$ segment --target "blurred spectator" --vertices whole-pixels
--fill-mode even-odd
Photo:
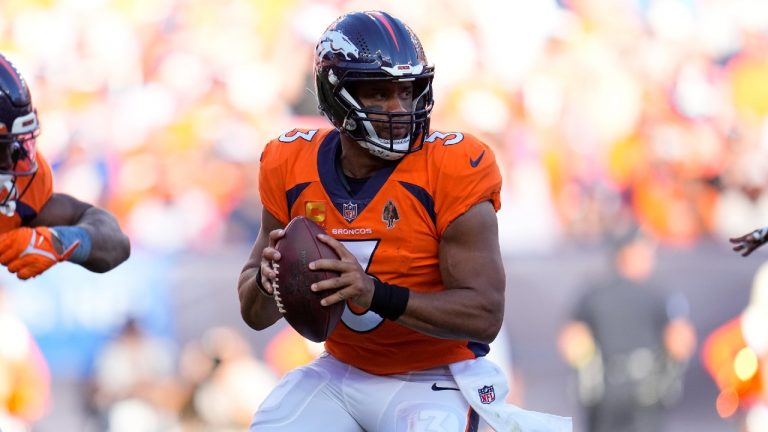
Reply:
[[[185,346],[182,354],[180,370],[182,379],[189,391],[187,403],[182,412],[183,431],[211,431],[224,432],[247,431],[252,419],[253,413],[277,382],[275,375],[268,367],[252,355],[246,341],[236,330],[226,327],[215,327],[205,332],[199,340],[193,340]]]
[[[591,432],[657,432],[663,429],[664,411],[680,396],[683,372],[695,348],[696,338],[692,325],[688,320],[685,302],[673,297],[665,298],[649,281],[654,269],[655,255],[654,246],[648,238],[634,235],[620,245],[614,256],[615,273],[605,280],[589,286],[579,300],[572,320],[563,328],[559,340],[559,347],[564,358],[578,373],[578,400],[585,410],[587,430]]]
[[[172,345],[145,333],[135,319],[129,318],[115,339],[107,343],[96,359],[94,375],[93,403],[103,424],[103,428],[113,432],[126,431],[139,431],[156,432],[172,430],[178,423],[178,410],[184,396],[175,377],[175,358]]]
[[[24,432],[46,412],[50,393],[50,377],[46,362],[24,323],[14,316],[7,306],[4,288],[0,288],[0,430],[7,432]]]
[[[739,424],[739,432],[760,432],[768,430],[768,330],[768,264],[764,263],[758,270],[755,275],[749,304],[740,315],[713,331],[706,339],[701,353],[704,366],[713,378],[720,392],[715,403],[716,410],[722,418],[736,417]]]

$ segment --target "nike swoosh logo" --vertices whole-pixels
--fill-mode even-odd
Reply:
[[[457,388],[451,387],[442,387],[437,385],[437,383],[433,383],[431,387],[431,390],[436,391],[452,390],[457,391],[461,391]]]
[[[470,158],[469,162],[470,164],[473,168],[477,167],[483,158],[485,154],[485,150],[483,150],[483,152],[475,159]]]

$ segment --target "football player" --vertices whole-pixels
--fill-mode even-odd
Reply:
[[[418,38],[404,23],[385,12],[349,12],[330,25],[315,47],[314,69],[319,109],[334,126],[327,129],[293,129],[268,143],[261,158],[260,194],[263,205],[261,230],[238,280],[242,319],[255,330],[265,329],[282,318],[273,298],[280,258],[275,246],[289,220],[303,215],[323,226],[328,234],[318,237],[336,251],[341,259],[310,262],[309,269],[338,272],[339,276],[312,285],[312,291],[339,290],[324,297],[321,304],[346,303],[342,319],[325,344],[325,352],[316,360],[287,374],[256,412],[251,431],[331,431],[478,430],[481,417],[497,430],[570,430],[570,420],[503,405],[508,388],[499,368],[483,358],[502,325],[505,295],[505,276],[500,253],[496,212],[500,206],[501,176],[492,149],[473,136],[459,131],[433,131],[429,129],[433,99],[432,84],[434,67],[428,62]]]
[[[129,241],[112,215],[104,210],[65,194],[53,192],[52,170],[36,147],[36,139],[40,132],[37,114],[32,102],[31,94],[24,79],[15,68],[4,56],[0,55],[0,263],[22,280],[38,276],[57,263],[65,261],[76,263],[93,272],[105,272],[117,266],[128,258],[130,251]]]

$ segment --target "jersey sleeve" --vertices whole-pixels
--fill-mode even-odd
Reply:
[[[284,171],[287,165],[281,144],[278,140],[272,140],[265,147],[261,156],[260,162],[259,183],[259,189],[262,205],[267,210],[282,223],[287,224],[289,219],[287,199],[285,193],[285,182],[286,176]]]
[[[471,135],[464,135],[464,139],[455,144],[444,145],[442,157],[437,168],[437,189],[435,199],[438,235],[442,235],[448,225],[475,205],[484,201],[490,201],[496,210],[500,209],[501,174],[493,151],[490,147]]]
[[[37,152],[36,158],[38,165],[38,169],[34,176],[27,177],[32,184],[23,183],[17,186],[20,191],[27,189],[22,196],[22,201],[34,210],[36,215],[53,195],[53,173],[51,167],[40,152]]]

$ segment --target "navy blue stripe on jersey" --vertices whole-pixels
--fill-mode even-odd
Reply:
[[[293,206],[298,199],[300,195],[312,182],[306,182],[298,184],[287,191],[286,192],[287,205],[288,209],[288,214],[290,215]]]
[[[337,179],[337,175],[335,167],[336,154],[340,143],[340,135],[338,131],[334,129],[325,137],[318,150],[317,161],[318,174],[323,187],[332,200],[339,198],[343,198],[346,194],[343,183]]]
[[[476,357],[483,357],[488,354],[490,350],[490,345],[477,342],[471,341],[467,343],[467,348],[474,353]]]
[[[434,206],[434,201],[431,195],[423,188],[415,184],[410,183],[402,181],[398,182],[419,201],[422,205],[429,215],[434,225],[436,225],[436,214]]]
[[[479,419],[480,421],[479,415],[475,410],[470,407],[470,411],[468,417],[468,424],[466,430],[468,432],[479,432]]]
[[[17,201],[16,213],[20,216],[23,226],[27,226],[31,221],[35,219],[38,215],[34,208],[23,202]]]
[[[334,206],[340,214],[344,215],[344,205],[355,205],[357,214],[362,213],[367,206],[381,189],[400,162],[398,161],[390,164],[374,173],[358,193],[353,196],[344,186],[344,181],[339,177],[343,172],[338,165],[340,161],[337,156],[340,152],[341,141],[339,132],[335,130],[328,134],[321,144],[318,153],[317,165],[320,181]],[[346,218],[350,222],[354,219]]]

